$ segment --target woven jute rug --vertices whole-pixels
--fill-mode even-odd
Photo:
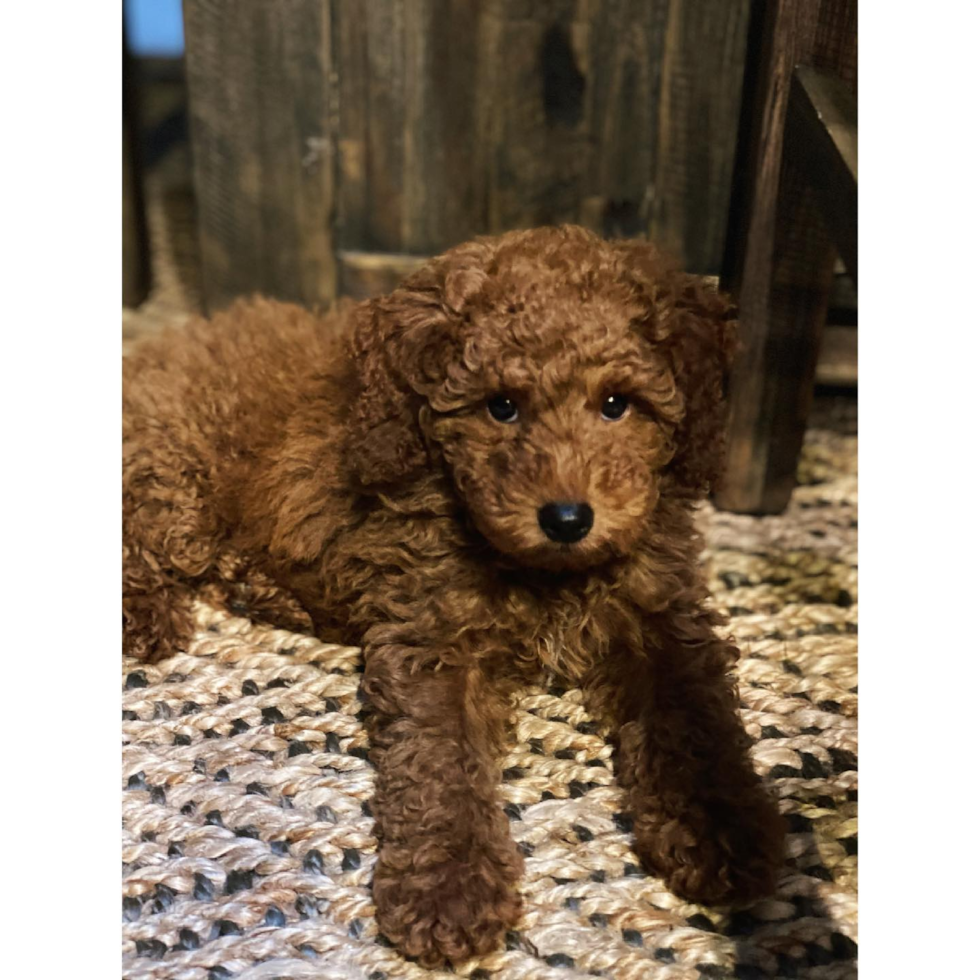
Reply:
[[[738,670],[744,721],[755,742],[753,759],[775,793],[790,829],[785,867],[776,896],[735,912],[684,903],[639,869],[608,742],[583,708],[579,690],[529,689],[515,704],[515,741],[501,764],[501,802],[525,859],[523,919],[497,952],[456,967],[455,974],[472,978],[563,980],[591,976],[630,980],[791,977],[833,980],[857,975],[857,737],[856,440],[853,402],[823,405],[806,440],[797,491],[783,516],[752,518],[702,510],[706,565],[717,604],[727,609],[743,654]],[[123,660],[123,977],[160,980],[270,980],[277,977],[418,980],[433,973],[401,957],[377,932],[369,887],[376,854],[370,807],[373,783],[358,691],[363,662],[359,650],[267,628],[201,605],[197,609],[198,632],[186,652],[153,667]],[[180,284],[165,272],[144,312],[126,315],[130,339],[181,312]],[[150,188],[151,228],[163,197]]]

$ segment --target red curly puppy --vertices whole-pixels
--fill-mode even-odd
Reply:
[[[380,850],[373,884],[380,928],[401,950],[428,965],[490,951],[519,916],[521,862],[497,798],[499,751],[512,690],[549,670],[587,690],[592,710],[617,730],[618,770],[634,819],[636,852],[679,895],[708,904],[750,899],[772,890],[782,854],[782,822],[750,764],[730,672],[738,650],[714,631],[722,619],[706,607],[691,509],[720,473],[724,417],[722,382],[736,342],[730,304],[643,242],[606,242],[579,227],[514,232],[457,247],[411,276],[390,295],[318,317],[291,306],[256,299],[141,348],[125,365],[124,448],[124,640],[128,652],[150,660],[169,656],[190,640],[192,595],[198,590],[277,625],[363,642]]]

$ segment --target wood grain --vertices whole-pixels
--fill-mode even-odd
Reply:
[[[715,497],[719,507],[738,511],[769,514],[784,509],[795,482],[796,465],[812,397],[816,361],[832,283],[836,253],[823,221],[819,199],[798,159],[783,153],[787,103],[794,67],[801,62],[833,73],[856,92],[857,36],[855,0],[816,3],[805,0],[766,0],[754,9],[745,110],[742,117],[737,174],[722,283],[737,296],[744,349],[733,374],[731,388],[731,418],[726,486]]]
[[[122,221],[122,304],[128,307],[138,306],[148,295],[151,277],[148,234],[142,176],[140,136],[140,120],[138,90],[138,76],[135,65],[124,41],[123,50]]]
[[[717,273],[721,260],[734,154],[750,0],[487,0],[478,4],[463,0],[332,0],[339,108],[338,242],[342,249],[420,254],[437,252],[476,235],[566,221],[581,223],[605,235],[648,235],[671,246],[692,270]]]
[[[477,235],[569,220],[610,236],[646,235],[669,246],[692,271],[718,273],[723,252],[751,0],[301,0],[185,0],[185,36],[204,270],[209,306],[221,305],[240,292],[260,291],[312,304],[329,302],[340,284],[336,251],[431,255]]]
[[[366,4],[358,0],[333,0],[332,12],[337,60],[340,165],[337,234],[340,248],[391,253],[432,253],[486,230],[485,195],[478,143],[476,51],[480,5],[464,0],[385,0]]]
[[[658,139],[653,178],[655,196],[648,233],[679,255],[690,272],[717,273],[722,265],[737,139],[751,4],[745,0],[700,0],[696,3],[672,0],[668,10],[657,126]]]
[[[787,141],[787,151],[793,155],[795,164],[804,171],[808,182],[818,195],[823,219],[835,247],[842,257],[851,279],[856,283],[858,278],[857,220],[857,104],[855,95],[842,81],[829,73],[801,65],[793,73],[787,109],[787,132],[793,137]]]
[[[334,159],[330,6],[320,0],[293,0],[271,3],[260,0],[184,0],[186,59],[195,177],[206,302],[210,309],[221,307],[240,294],[258,292],[314,306],[330,302],[337,292],[332,228],[334,203]]]

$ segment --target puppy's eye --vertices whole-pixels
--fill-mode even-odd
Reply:
[[[518,409],[516,403],[510,398],[504,395],[498,394],[488,399],[487,408],[490,415],[497,421],[503,423],[511,423],[516,421],[518,417]]]
[[[629,407],[629,403],[628,399],[625,395],[617,394],[613,394],[606,397],[602,405],[601,412],[603,419],[611,421],[618,420],[624,416]]]

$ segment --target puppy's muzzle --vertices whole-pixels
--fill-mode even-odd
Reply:
[[[581,540],[586,537],[593,525],[594,514],[592,508],[587,503],[561,502],[553,502],[542,506],[538,512],[538,519],[541,528],[549,539],[559,543],[570,544]]]

